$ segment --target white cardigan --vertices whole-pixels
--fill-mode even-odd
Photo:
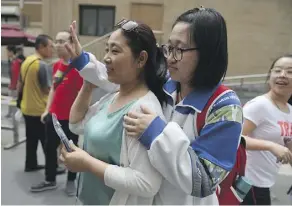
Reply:
[[[122,141],[120,160],[122,167],[113,165],[109,166],[105,171],[104,180],[105,184],[115,190],[115,192],[111,200],[110,205],[152,205],[154,197],[159,190],[162,181],[162,177],[158,171],[152,166],[149,160],[146,148],[135,138],[127,137],[124,129]],[[84,119],[78,123],[69,125],[71,131],[76,134],[83,134],[84,126],[88,120],[96,114],[100,109],[101,105],[112,98],[114,94],[108,94],[99,101],[90,107]],[[160,104],[155,95],[150,90],[146,95],[138,100],[129,111],[140,111],[140,106],[145,105],[157,113],[160,117],[164,118]]]

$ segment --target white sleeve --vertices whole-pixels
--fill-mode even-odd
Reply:
[[[265,113],[267,104],[266,106],[267,101],[264,101],[263,97],[258,97],[252,100],[251,100],[244,105],[243,110],[243,114],[244,118],[249,120],[255,124],[257,126],[258,126],[265,120],[266,112]]]
[[[84,127],[87,122],[99,111],[100,107],[106,100],[110,98],[113,94],[107,94],[98,101],[89,107],[87,112],[86,113],[84,118],[80,121],[74,124],[70,123],[69,124],[69,128],[71,132],[78,135],[82,135],[84,132]]]
[[[124,191],[127,193],[143,197],[153,197],[158,191],[160,187],[162,181],[162,177],[160,173],[153,167],[149,159],[147,151],[145,147],[135,138],[126,137],[127,147],[128,151],[127,154],[129,161],[129,167],[121,167],[112,165],[107,168],[105,174],[104,180],[106,185],[116,190],[120,191]],[[158,114],[162,115],[162,111],[160,106],[154,105]],[[136,109],[132,108],[136,111],[139,111],[140,106]]]
[[[108,92],[113,92],[118,90],[119,89],[119,85],[109,82],[108,79],[107,70],[104,64],[97,60],[95,56],[93,54],[89,53],[89,63],[80,71],[79,72],[81,77],[84,79]]]
[[[182,189],[186,194],[191,194],[192,190],[192,166],[191,168],[192,163],[191,158],[189,152],[190,141],[184,132],[177,123],[173,122],[169,122],[166,126],[161,134],[155,139],[151,145],[151,147],[148,151],[149,157],[154,167],[163,174],[164,177],[170,182],[174,183],[177,187]],[[166,155],[167,151],[165,150],[170,148],[169,155]],[[172,146],[176,144],[178,146]],[[177,155],[171,155],[175,153]],[[165,164],[162,163],[165,162]]]

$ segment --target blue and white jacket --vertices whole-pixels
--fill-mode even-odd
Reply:
[[[160,189],[155,199],[155,204],[198,205],[218,205],[218,200],[215,191],[220,182],[226,177],[229,171],[233,168],[236,158],[236,153],[240,140],[242,128],[242,110],[240,101],[234,91],[228,90],[219,96],[215,100],[207,113],[205,124],[199,135],[196,126],[196,115],[201,112],[215,90],[194,91],[187,96],[182,101],[175,105],[175,101],[177,96],[177,82],[169,79],[164,86],[164,90],[168,97],[168,103],[162,107],[167,123],[158,117],[154,120],[140,138],[140,142],[148,149],[148,156],[153,166],[161,173],[164,178]],[[74,67],[82,69],[80,73],[83,78],[100,87],[110,92],[118,88],[118,86],[110,83],[106,80],[106,68],[101,62],[97,61],[93,55],[84,52],[79,58],[74,61]]]

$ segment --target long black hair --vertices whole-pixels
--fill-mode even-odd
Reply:
[[[122,30],[123,34],[125,37],[134,57],[138,58],[140,54],[144,49],[148,54],[148,58],[146,63],[144,67],[144,70],[142,74],[146,83],[148,87],[156,96],[162,105],[166,100],[166,95],[163,90],[163,86],[166,81],[166,76],[167,72],[166,61],[161,49],[157,44],[155,36],[152,30],[148,25],[139,22],[137,28],[136,26],[135,31],[129,32]]]

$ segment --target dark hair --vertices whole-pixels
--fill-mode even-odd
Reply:
[[[14,54],[16,54],[16,46],[12,45],[8,45],[7,48],[7,50],[13,53]]]
[[[46,46],[48,45],[48,40],[52,40],[53,39],[49,36],[45,34],[42,34],[38,35],[35,41],[35,49],[37,50],[39,49],[41,45]]]
[[[194,88],[198,88],[202,89],[207,88],[212,88],[219,84],[219,83],[225,76],[227,71],[228,61],[227,33],[226,24],[224,19],[221,14],[214,9],[210,8],[194,8],[196,9],[189,10],[185,12],[178,17],[173,25],[173,28],[177,23],[182,22],[190,24],[190,35],[191,41],[195,43],[198,48],[199,56],[198,64],[193,76],[191,84]]]
[[[275,63],[282,58],[292,58],[292,54],[284,54],[284,55],[277,57],[272,63],[270,67],[268,72],[267,81],[270,79],[271,71],[274,67]]]
[[[161,49],[157,46],[155,37],[153,32],[149,26],[145,24],[137,22],[139,26],[133,31],[129,32],[122,30],[122,32],[126,39],[134,57],[136,58],[139,57],[141,51],[145,50],[148,54],[148,58],[146,63],[142,74],[148,87],[156,96],[161,104],[166,101],[166,96],[163,90],[163,86],[166,81],[166,76],[167,72],[166,65],[166,60],[163,54]]]
[[[21,47],[17,47],[16,50],[18,56],[16,57],[18,58],[23,62],[26,58],[23,53],[23,47],[19,46]]]
[[[292,94],[288,101],[288,102],[292,107]]]
[[[20,53],[23,54],[23,47],[22,46],[18,46],[17,48],[16,46],[16,51],[19,55]]]

